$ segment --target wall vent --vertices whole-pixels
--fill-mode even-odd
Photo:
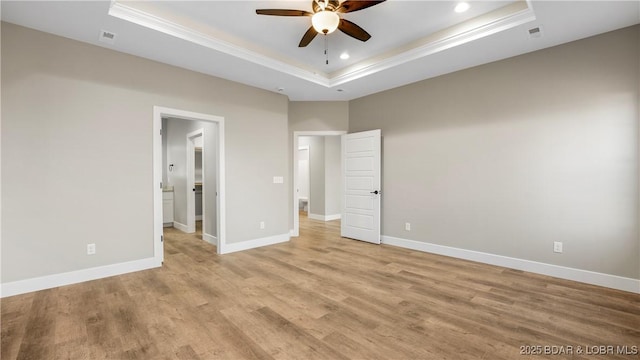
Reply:
[[[104,30],[101,30],[100,32],[99,41],[110,44],[114,44],[116,38],[116,34],[112,32]]]
[[[528,30],[529,36],[532,38],[538,38],[542,37],[542,28],[539,26],[538,26]]]

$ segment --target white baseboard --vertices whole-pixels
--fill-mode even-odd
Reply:
[[[163,265],[154,258],[148,258],[127,262],[102,266],[86,269],[34,278],[5,283],[1,284],[0,293],[0,297],[7,297],[62,286],[84,282],[137,271],[159,267]]]
[[[180,223],[176,221],[173,222],[173,227],[179,230],[184,232],[188,232],[188,226],[184,224]]]
[[[308,218],[316,220],[325,221],[330,221],[334,220],[341,219],[341,214],[323,215],[321,215],[309,213],[308,216]]]
[[[578,269],[521,259],[457,248],[388,236],[381,236],[382,244],[390,245],[431,253],[463,259],[525,271],[580,282],[636,293],[640,293],[640,280],[613,275]]]
[[[316,214],[310,213],[308,213],[307,215],[309,219],[324,221],[324,217],[325,216]]]
[[[276,235],[268,237],[255,239],[236,243],[225,244],[221,252],[223,254],[246,250],[259,247],[266,246],[289,241],[290,237],[289,232],[284,234]]]
[[[217,237],[206,233],[203,233],[203,240],[213,245],[216,245],[217,247]]]
[[[183,232],[188,233],[193,233],[195,232],[195,228],[191,228],[188,226],[184,224],[174,221],[173,223],[173,227]]]

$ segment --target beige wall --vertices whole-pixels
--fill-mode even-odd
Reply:
[[[583,40],[458,72],[351,101],[349,105],[349,128],[351,132],[380,128],[383,135],[383,234],[396,237],[638,279],[640,275],[640,247],[638,237],[638,156],[640,25]],[[554,240],[564,242],[564,254],[552,252]],[[411,231],[404,231],[404,222],[412,223]]]
[[[2,160],[2,283],[153,257],[152,110],[155,105],[221,116],[225,118],[226,134],[227,242],[232,243],[289,233],[289,180],[282,184],[273,184],[273,176],[287,176],[289,165],[287,98],[281,95],[5,23],[2,23]],[[86,256],[86,243],[97,243],[97,255]],[[259,221],[266,221],[266,230],[259,230]]]
[[[305,101],[293,101],[288,104],[289,127],[290,132],[297,131],[344,131],[348,130],[349,122],[349,103],[338,101],[321,101],[317,102]]]
[[[291,226],[291,139],[294,131],[319,131],[383,129],[384,174],[383,233],[387,235],[640,279],[640,247],[638,239],[638,131],[640,64],[638,26],[432,79],[349,102],[288,102],[284,96],[4,23],[2,27],[2,130],[1,137],[2,189],[2,283],[152,257],[152,107],[156,105],[223,116],[226,122],[227,204],[227,241],[231,243],[286,233]],[[552,254],[552,241],[564,241],[564,254]],[[86,256],[86,243],[97,243],[97,255]],[[284,184],[272,184],[272,177],[288,173]],[[412,232],[404,232],[404,222],[412,222]],[[259,231],[258,222],[265,221],[268,228]]]

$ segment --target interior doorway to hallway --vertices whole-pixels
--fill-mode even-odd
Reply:
[[[224,121],[222,117],[154,106],[154,162],[154,258],[163,260],[163,224],[167,223],[166,218],[169,214],[173,215],[169,224],[184,232],[192,233],[196,231],[197,207],[197,193],[201,189],[202,203],[202,239],[215,245],[217,253],[224,253],[225,243],[225,206]],[[167,192],[171,193],[172,203],[163,199]],[[201,167],[197,166],[196,159],[200,156]],[[170,205],[174,207],[172,211],[165,207]]]
[[[347,131],[300,131],[293,134],[293,185],[292,189],[293,207],[293,228],[291,232],[291,236],[299,236],[300,228],[300,209],[312,220],[330,221],[340,219],[342,206],[341,163],[341,135]]]

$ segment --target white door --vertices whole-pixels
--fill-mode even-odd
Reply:
[[[380,216],[381,178],[381,130],[372,130],[370,131],[342,135],[343,193],[343,205],[341,227],[341,236],[374,243],[380,245]]]

